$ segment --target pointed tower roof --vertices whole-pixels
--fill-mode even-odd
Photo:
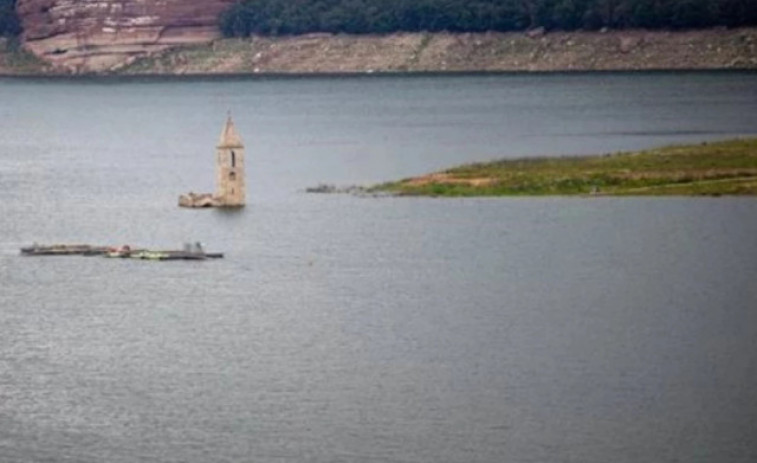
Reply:
[[[243,148],[243,144],[241,139],[237,132],[234,124],[230,114],[229,114],[226,122],[219,139],[218,148]]]

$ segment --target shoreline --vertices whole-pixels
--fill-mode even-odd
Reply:
[[[536,35],[522,32],[440,33],[397,33],[381,35],[314,34],[295,36],[232,38],[221,38],[173,47],[157,52],[145,47],[125,53],[113,44],[104,43],[70,47],[62,55],[51,52],[32,55],[29,43],[13,44],[7,39],[0,40],[0,76],[160,76],[165,75],[211,76],[273,76],[308,75],[327,76],[389,74],[523,73],[640,72],[757,70],[757,28],[681,30],[680,31],[635,29],[599,31],[543,31]],[[101,62],[107,56],[108,66]]]
[[[527,76],[592,75],[600,74],[615,75],[678,74],[757,74],[757,68],[683,68],[667,69],[662,68],[630,70],[626,69],[610,70],[570,70],[564,69],[531,71],[525,70],[487,71],[386,71],[364,72],[296,72],[246,73],[160,73],[151,74],[91,73],[72,74],[68,73],[10,73],[0,71],[0,79],[10,79],[53,80],[57,81],[90,79],[97,80],[128,81],[166,81],[225,80],[310,79],[391,78],[395,77],[410,78],[445,77]]]

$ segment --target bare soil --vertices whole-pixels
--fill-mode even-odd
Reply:
[[[521,33],[436,34],[406,33],[378,36],[358,36],[319,34],[276,38],[224,39],[205,45],[179,49],[138,61],[120,72],[141,74],[290,73],[454,72],[479,71],[568,71],[702,69],[757,69],[757,28],[744,29],[719,29],[679,32],[633,30],[600,32],[553,32],[540,35]]]
[[[511,71],[600,71],[623,70],[742,69],[757,69],[757,28],[719,29],[671,32],[667,31],[623,30],[602,32],[494,33],[401,33],[386,35],[346,35],[316,34],[288,37],[254,37],[246,39],[221,39],[197,45],[181,46],[158,52],[145,51],[146,57],[117,62],[108,68],[80,66],[73,72],[71,68],[17,59],[17,53],[0,44],[0,74],[36,73],[41,74],[66,74],[77,72],[116,74],[218,74],[432,72]]]

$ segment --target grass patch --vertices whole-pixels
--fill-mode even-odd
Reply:
[[[678,145],[643,151],[596,156],[514,159],[465,165],[428,175],[375,186],[370,189],[402,195],[443,196],[498,196],[545,195],[757,195],[757,139],[738,139],[697,145]]]

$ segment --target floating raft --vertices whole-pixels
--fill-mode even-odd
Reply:
[[[63,256],[61,255],[104,255],[110,248],[106,246],[94,246],[83,244],[67,244],[39,245],[35,244],[29,247],[25,247],[21,248],[21,254],[26,255]]]
[[[202,260],[216,258],[223,258],[223,253],[213,252],[205,252],[199,244],[191,245],[185,245],[185,250],[154,250],[135,248],[128,246],[115,247],[111,246],[95,246],[83,244],[69,244],[39,245],[35,244],[29,247],[24,247],[20,250],[22,255],[33,256],[61,256],[65,255],[102,256],[112,258],[127,258],[149,260]]]
[[[125,251],[118,250],[106,252],[105,256],[112,258],[125,258],[149,260],[204,260],[210,258],[223,258],[223,253],[210,253],[202,251],[161,250],[129,250]]]

